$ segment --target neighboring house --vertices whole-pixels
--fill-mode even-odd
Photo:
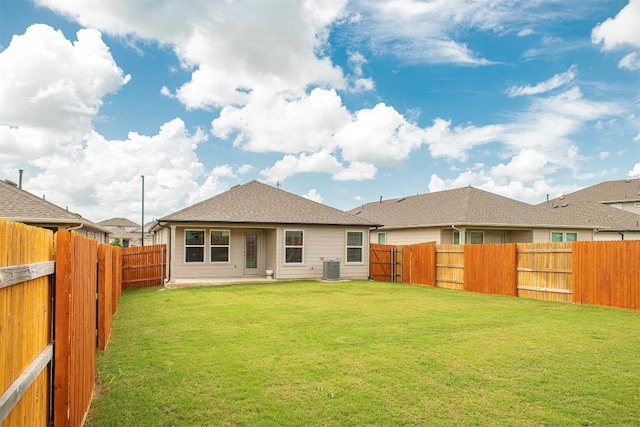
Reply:
[[[112,234],[110,243],[114,243],[116,239],[120,239],[121,245],[125,247],[141,246],[142,238],[141,240],[140,225],[126,218],[111,218],[99,222],[98,224],[110,230]],[[152,244],[152,239],[148,241],[145,235],[145,244]]]
[[[69,211],[32,194],[22,189],[16,184],[8,180],[0,181],[0,217],[27,224],[37,226],[55,231],[62,229],[73,230],[80,234],[94,239],[101,243],[108,243],[110,230],[86,219],[80,215]]]
[[[253,278],[271,276],[276,279],[322,279],[329,267],[334,275],[339,268],[338,278],[367,279],[369,274],[369,230],[375,223],[256,181],[252,181],[247,184],[236,186],[228,191],[159,219],[153,229],[156,243],[166,243],[168,247],[168,276],[170,282],[219,279]]]
[[[640,179],[627,179],[625,180],[606,181],[550,200],[537,205],[544,208],[570,212],[573,216],[589,215],[592,221],[596,221],[604,226],[595,230],[593,240],[640,240]]]
[[[371,232],[371,243],[400,244],[409,244],[434,241],[439,244],[492,243],[517,243],[585,240],[593,240],[596,233],[610,225],[609,221],[598,212],[575,212],[571,209],[556,209],[532,205],[471,187],[465,187],[456,189],[411,196],[365,204],[348,212],[385,226]]]

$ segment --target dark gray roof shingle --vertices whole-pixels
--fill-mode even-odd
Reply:
[[[535,206],[471,187],[461,188],[369,203],[348,212],[381,224],[386,228],[423,227],[454,225],[481,226],[509,226],[542,227],[551,226],[595,229],[630,230],[640,230],[637,220],[640,216],[603,205],[591,204],[569,206],[555,205],[548,203]]]
[[[300,224],[355,225],[372,226],[377,224],[368,220],[285,191],[259,182],[254,180],[246,184],[234,187],[223,193],[163,217],[158,221],[177,222],[210,222]]]

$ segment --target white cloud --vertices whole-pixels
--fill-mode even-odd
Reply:
[[[477,127],[472,125],[451,127],[451,121],[444,120],[440,118],[433,120],[433,125],[425,130],[425,138],[429,146],[429,150],[432,156],[436,158],[441,157],[456,159],[463,161],[466,160],[468,151],[477,146],[491,142],[495,142],[500,141],[503,137],[505,129],[503,125],[489,125],[481,127]]]
[[[524,149],[512,157],[508,164],[499,164],[490,168],[490,175],[494,177],[506,177],[510,179],[517,177],[520,181],[529,182],[544,179],[543,171],[548,162],[546,155],[534,149]]]
[[[211,191],[217,179],[212,173],[205,185],[198,185],[198,179],[205,177],[205,168],[199,161],[195,152],[198,145],[206,139],[202,130],[189,135],[181,119],[175,119],[164,124],[156,135],[147,136],[132,132],[126,140],[107,140],[93,131],[82,147],[76,146],[33,160],[33,165],[43,171],[25,181],[25,188],[37,194],[47,192],[47,199],[62,206],[68,205],[73,206],[85,217],[96,220],[104,219],[105,213],[117,210],[123,216],[135,218],[140,209],[141,174],[145,176],[145,209],[150,216],[164,214],[178,209],[204,196],[202,191]]]
[[[203,108],[246,103],[249,91],[269,88],[275,92],[286,91],[302,92],[309,85],[328,85],[340,89],[346,86],[342,70],[332,64],[323,51],[327,45],[330,25],[342,16],[347,1],[318,2],[314,1],[292,2],[286,0],[217,2],[192,0],[187,8],[179,2],[158,2],[146,0],[126,2],[107,2],[95,0],[38,0],[38,3],[61,13],[88,27],[92,27],[120,36],[131,36],[155,41],[173,48],[185,69],[192,71],[191,80],[175,90],[174,95],[189,108]]]
[[[325,172],[336,173],[342,170],[342,166],[328,151],[321,151],[308,155],[303,153],[298,156],[289,154],[284,156],[281,160],[277,161],[272,167],[263,170],[259,173],[264,176],[267,182],[274,183],[283,181],[287,178],[298,173],[307,172]]]
[[[313,201],[320,203],[322,203],[323,199],[323,198],[314,187],[305,194],[301,196],[303,197]]]
[[[577,74],[577,65],[573,65],[565,72],[556,74],[547,80],[536,84],[537,85],[515,86],[509,87],[505,92],[509,97],[513,97],[525,95],[534,95],[544,93],[565,85],[574,80]]]
[[[88,131],[92,120],[101,105],[103,97],[120,89],[129,79],[115,63],[99,32],[86,29],[78,31],[76,42],[67,41],[61,32],[42,24],[34,24],[27,29],[24,35],[14,36],[8,47],[0,53],[0,67],[2,74],[0,81],[0,122],[18,127],[26,127],[66,134],[78,133],[82,134]]]
[[[628,177],[632,178],[639,177],[640,177],[640,162],[634,165],[631,171],[628,172]]]
[[[283,94],[277,95],[270,91],[256,91],[250,95],[250,102],[242,108],[231,106],[223,108],[218,118],[212,122],[212,134],[223,139],[235,135],[234,145],[248,151],[257,152],[275,152],[296,153],[304,151],[315,151],[322,148],[331,148],[333,132],[349,121],[349,114],[335,91],[316,88],[307,96],[289,98]]]
[[[633,52],[626,55],[619,61],[618,66],[619,68],[628,70],[633,71],[640,70],[640,54],[637,52]]]
[[[373,179],[377,172],[376,166],[368,163],[354,161],[350,163],[348,167],[341,170],[333,175],[333,179],[337,181],[344,181],[351,180],[360,181],[364,180]]]
[[[628,4],[613,18],[608,19],[602,23],[597,25],[592,31],[591,37],[593,44],[602,44],[602,50],[608,51],[627,46],[640,47],[640,25],[638,25],[638,18],[640,15],[640,0],[630,0]]]
[[[328,173],[332,174],[333,179],[337,181],[354,180],[358,181],[362,180],[373,179],[378,169],[373,165],[361,162],[350,162],[347,167],[340,163],[333,155],[326,151],[321,151],[311,154],[307,154],[303,153],[297,156],[289,154],[284,156],[281,160],[277,161],[272,167],[266,168],[260,172],[267,182],[273,183],[282,182],[287,178],[299,173]]]
[[[390,55],[408,62],[431,63],[449,63],[470,66],[479,66],[493,64],[490,59],[484,58],[482,54],[474,51],[459,39],[460,35],[475,31],[482,31],[503,34],[513,32],[522,37],[533,33],[532,26],[540,22],[559,19],[570,14],[575,15],[575,11],[562,11],[547,6],[554,1],[539,1],[517,0],[508,2],[489,0],[480,0],[471,2],[466,0],[437,0],[428,2],[416,0],[385,0],[374,2],[363,0],[351,2],[352,13],[360,18],[355,23],[349,22],[353,27],[353,37],[371,45],[372,50],[380,55]]]
[[[363,109],[356,112],[352,120],[336,132],[335,137],[337,146],[341,148],[342,156],[345,160],[379,164],[394,164],[406,159],[411,151],[420,147],[424,140],[424,132],[416,125],[407,121],[404,117],[393,108],[384,104],[379,104],[371,109]]]

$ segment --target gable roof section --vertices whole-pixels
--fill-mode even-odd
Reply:
[[[69,211],[19,188],[15,185],[0,180],[0,217],[6,218],[21,222],[32,224],[42,224],[48,222],[58,224],[82,224],[104,233],[109,233],[109,230],[84,218],[80,215]]]
[[[29,218],[66,219],[78,221],[81,216],[58,206],[4,181],[0,181],[0,199],[3,203],[0,203],[0,216],[8,218]]]
[[[111,218],[98,222],[99,226],[100,225],[108,227],[132,227],[130,228],[140,227],[140,225],[126,218]]]
[[[369,203],[350,211],[352,213],[370,220],[384,224],[386,228],[405,227],[459,225],[470,224],[527,224],[531,222],[530,215],[531,205],[471,187],[464,187],[459,189],[448,190]]]
[[[378,223],[384,224],[384,228],[431,227],[456,225],[465,226],[561,227],[567,227],[593,229],[611,227],[612,223],[607,214],[600,209],[594,212],[588,210],[572,209],[565,210],[547,209],[547,206],[535,206],[471,187],[455,189],[417,195],[366,204],[349,212]],[[630,217],[619,221],[629,223]]]
[[[640,215],[627,211],[609,206],[598,202],[588,201],[583,201],[558,204],[551,202],[536,206],[533,208],[545,210],[550,214],[557,217],[559,222],[570,223],[589,224],[603,231],[640,231]]]
[[[640,178],[635,179],[627,179],[623,180],[607,181],[555,198],[550,201],[555,204],[561,204],[573,202],[590,202],[609,203],[632,202],[640,201]],[[539,205],[545,204],[545,201]]]
[[[259,182],[254,180],[246,184],[236,186],[225,192],[159,219],[160,222],[211,222],[244,223],[309,224],[373,226],[378,225],[364,218],[355,216],[345,212],[268,185]]]

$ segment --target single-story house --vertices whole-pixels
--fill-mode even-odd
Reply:
[[[544,206],[535,206],[468,186],[461,188],[368,203],[348,212],[384,226],[371,231],[371,243],[394,244],[409,244],[425,242],[435,242],[439,244],[556,242],[582,240],[593,240],[596,234],[613,226],[609,216],[602,214],[601,210],[585,211]],[[628,222],[635,218],[634,214],[618,210],[608,214],[616,214],[619,220]],[[603,209],[616,210],[603,205]],[[640,232],[640,223],[636,229]]]
[[[98,222],[98,224],[110,230],[112,234],[110,243],[114,243],[116,239],[120,239],[120,242],[123,247],[128,247],[141,246],[143,241],[140,225],[126,218],[111,218]],[[145,223],[144,232],[144,246],[153,245],[153,237],[149,230],[155,223],[156,221]]]
[[[369,231],[376,223],[257,181],[252,181],[246,184],[235,186],[228,191],[161,218],[153,228],[155,243],[165,243],[168,247],[168,281],[174,283],[200,281],[211,279],[231,280],[266,277],[277,279],[366,279],[369,275]]]
[[[605,227],[596,230],[593,237],[594,240],[640,240],[640,178],[610,181],[606,181],[577,191],[572,193],[560,196],[537,205],[544,208],[569,212],[576,217],[587,214],[591,216],[591,220],[605,225]]]
[[[8,180],[0,181],[0,217],[27,224],[56,231],[62,229],[73,230],[80,234],[94,239],[101,243],[108,243],[110,230],[84,218],[80,215],[58,206],[42,198],[36,196],[23,189],[17,184]]]

